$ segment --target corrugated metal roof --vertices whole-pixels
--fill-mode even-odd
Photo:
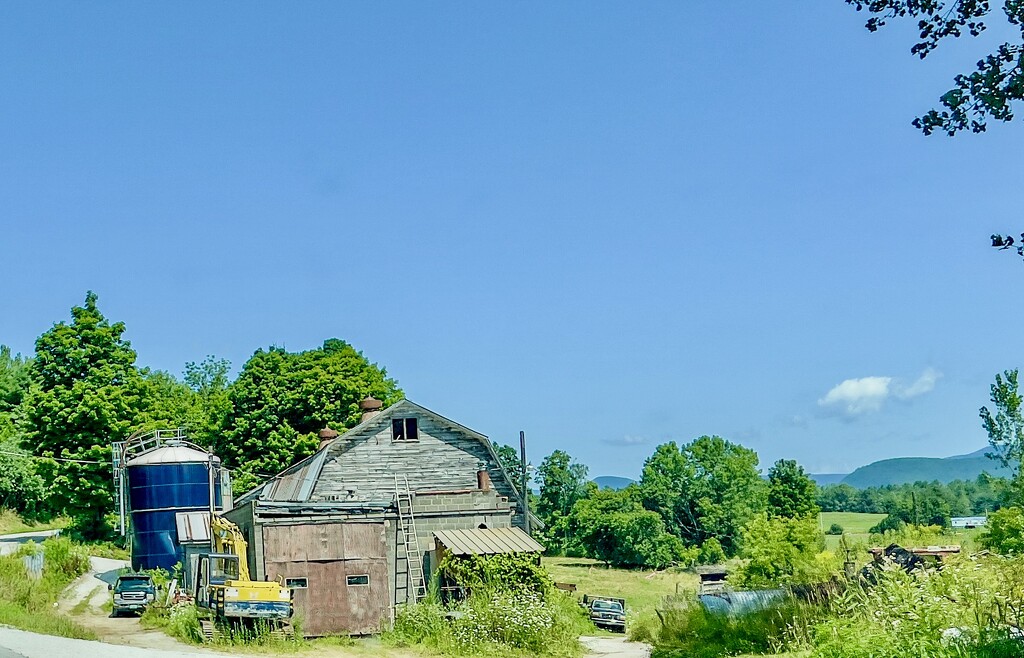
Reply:
[[[178,543],[199,542],[210,543],[210,517],[209,512],[193,511],[179,512],[175,514]]]
[[[441,531],[433,533],[438,542],[454,555],[479,555],[513,553],[536,553],[544,551],[544,547],[518,527],[494,528]]]

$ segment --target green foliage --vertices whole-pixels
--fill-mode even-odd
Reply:
[[[72,323],[59,322],[37,339],[35,358],[30,369],[32,385],[21,406],[24,446],[39,456],[81,461],[40,461],[39,471],[49,485],[48,498],[55,510],[70,517],[75,532],[89,539],[108,537],[111,532],[106,516],[112,508],[113,483],[110,474],[110,441],[125,438],[144,414],[144,380],[135,365],[136,354],[124,338],[124,323],[109,323],[96,306],[96,294],[89,292],[83,306],[72,308]]]
[[[727,555],[733,555],[738,549],[738,537],[743,526],[767,508],[767,488],[758,471],[758,458],[754,451],[716,436],[703,436],[681,447],[672,442],[658,446],[653,454],[645,463],[639,485],[644,507],[660,514],[670,532],[689,544],[701,545],[713,536],[720,542]]]
[[[1020,560],[965,558],[947,560],[942,570],[920,570],[910,574],[894,565],[882,569],[873,587],[852,587],[833,606],[836,617],[818,624],[813,632],[813,658],[904,658],[908,656],[927,656],[931,658],[969,658],[985,656],[1021,655],[1022,646],[1016,639],[1015,652],[1005,653],[1011,646],[1006,630],[1009,624],[1019,624],[1018,614],[1024,607],[1024,573]]]
[[[214,449],[230,467],[242,470],[235,484],[255,482],[254,474],[275,474],[297,461],[313,453],[318,446],[317,432],[327,424],[340,432],[357,425],[360,419],[359,401],[369,395],[382,400],[387,407],[402,398],[402,392],[381,367],[371,363],[359,352],[343,341],[331,338],[319,349],[290,353],[280,348],[260,349],[246,362],[228,394],[232,406],[224,422],[227,431],[215,441]]]
[[[819,511],[816,501],[817,486],[796,461],[779,459],[768,472],[768,515],[792,518],[815,516]]]
[[[0,624],[7,624],[31,631],[82,639],[95,639],[94,635],[71,620],[57,614],[53,609],[65,587],[88,569],[88,556],[82,547],[74,544],[68,538],[49,538],[41,546],[30,543],[22,547],[17,554],[0,557]],[[27,577],[22,555],[34,554],[42,551],[44,562],[42,577],[38,579]]]
[[[578,501],[572,511],[569,524],[575,537],[583,546],[588,556],[617,567],[661,568],[677,562],[693,563],[696,559],[696,551],[686,551],[681,541],[667,532],[663,521],[657,513],[645,510],[638,500],[638,491],[634,486],[618,491],[607,489],[593,492],[590,497]]]
[[[515,484],[517,489],[521,488],[522,470],[522,463],[519,452],[513,447],[508,445],[493,443],[500,464]]]
[[[933,482],[915,482],[911,484],[889,485],[857,489],[847,484],[829,485],[819,488],[817,501],[822,510],[828,512],[850,512],[880,514],[896,514],[908,522],[913,522],[916,513],[919,522],[928,522],[943,525],[948,517],[984,514],[996,509],[1010,501],[1010,488],[1005,478],[993,477],[984,473],[971,480],[956,480],[947,483]]]
[[[832,523],[826,532],[827,535],[838,536],[843,535],[844,531],[843,526],[837,523]]]
[[[868,530],[872,534],[882,534],[888,532],[899,532],[906,526],[906,522],[899,515],[889,514],[881,521]]]
[[[995,409],[994,415],[987,407],[982,407],[979,413],[993,449],[993,455],[997,457],[1005,467],[1012,469],[1012,475],[1018,499],[1024,496],[1024,481],[1021,474],[1021,461],[1024,456],[1024,411],[1022,405],[1024,398],[1019,394],[1018,383],[1018,370],[1006,370],[1002,375],[996,374],[995,383],[990,386],[990,397]]]
[[[657,633],[651,658],[716,658],[746,654],[773,654],[792,649],[802,648],[804,635],[801,631],[823,616],[823,610],[791,600],[770,608],[738,616],[710,612],[694,601],[682,607],[665,611],[663,627]]]
[[[761,516],[748,524],[743,530],[742,557],[746,560],[730,580],[736,585],[749,589],[769,588],[792,584],[808,584],[827,581],[838,570],[839,564],[832,554],[824,551],[824,537],[819,531],[816,519],[812,517],[793,518]]]
[[[546,457],[537,469],[536,482],[539,486],[539,496],[535,511],[547,527],[545,538],[550,549],[562,553],[571,543],[570,530],[566,522],[576,502],[586,497],[594,487],[588,480],[588,472],[587,467],[575,461],[563,450],[555,450],[552,454]]]
[[[21,402],[30,385],[30,359],[23,357],[19,354],[13,354],[9,347],[0,344],[0,415],[8,414],[14,410]]]
[[[550,575],[540,564],[536,556],[524,553],[510,554],[478,555],[456,556],[448,553],[438,567],[440,573],[456,586],[473,590],[482,588],[497,591],[527,590],[542,593],[547,592],[553,585]]]
[[[449,610],[429,600],[415,605],[404,606],[398,610],[393,628],[382,635],[385,643],[399,647],[425,647],[445,655],[500,655],[577,657],[583,653],[578,636],[593,629],[584,613],[572,598],[557,590],[550,590],[545,594],[529,591],[497,591],[485,588],[474,591],[472,595]]]
[[[1007,122],[1013,119],[1013,103],[1024,98],[1024,71],[1020,63],[1024,48],[1021,42],[1020,25],[1024,20],[1024,4],[1017,0],[1003,0],[1000,15],[1008,24],[999,26],[999,31],[1015,34],[1011,42],[1002,43],[992,53],[978,59],[975,72],[954,76],[954,87],[940,97],[941,110],[932,109],[913,121],[913,125],[927,134],[943,132],[951,136],[967,128],[976,133],[985,131],[988,119]],[[916,42],[910,49],[912,54],[923,59],[937,48],[941,41],[968,33],[975,37],[985,30],[990,18],[1000,23],[1002,19],[989,16],[994,2],[977,0],[946,2],[939,0],[844,0],[859,11],[865,8],[872,14],[865,25],[872,33],[894,18],[911,17],[915,26]]]
[[[1019,507],[1006,507],[990,515],[986,529],[978,538],[980,544],[985,548],[1004,555],[1024,555],[1024,511]]]
[[[14,511],[24,518],[30,520],[44,519],[48,516],[45,502],[46,490],[43,480],[36,471],[35,465],[28,455],[13,438],[9,439],[0,439],[0,507]],[[5,423],[4,419],[0,416],[0,424]]]
[[[705,565],[710,565],[719,564],[725,561],[727,557],[718,539],[714,537],[710,537],[699,547],[698,563]]]

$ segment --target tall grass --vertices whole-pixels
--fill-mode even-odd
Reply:
[[[393,628],[383,633],[382,638],[386,644],[396,647],[424,647],[446,655],[550,656],[554,657],[577,658],[584,652],[578,636],[592,630],[588,618],[572,597],[553,589],[543,593],[524,591],[501,591],[479,587],[465,600],[446,609],[432,598],[415,605],[406,606],[399,610]]]
[[[82,639],[95,639],[95,635],[68,618],[53,612],[53,606],[67,585],[88,569],[89,558],[84,549],[65,538],[49,538],[40,547],[30,543],[15,555],[0,557],[0,623],[35,632]],[[41,578],[28,577],[22,557],[40,550],[44,555],[44,566]]]

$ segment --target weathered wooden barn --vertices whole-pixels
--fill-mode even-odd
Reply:
[[[392,621],[395,607],[421,598],[437,559],[435,532],[524,527],[524,504],[510,474],[504,471],[488,438],[406,399],[382,411],[378,400],[363,401],[362,423],[341,435],[328,428],[321,432],[321,450],[238,499],[225,516],[241,528],[249,543],[249,567],[255,578],[278,580],[294,588],[296,609],[305,635],[376,633]]]

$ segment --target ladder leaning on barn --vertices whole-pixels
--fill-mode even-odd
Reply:
[[[415,523],[412,501],[412,494],[406,477],[395,475],[395,494],[398,522],[396,553],[396,566],[399,559],[404,558],[406,563],[406,602],[408,601],[410,589],[412,593],[412,601],[417,602],[426,596],[426,588],[422,562],[423,557],[419,547],[419,541]],[[396,581],[396,591],[400,589]],[[404,552],[403,556],[399,551]]]

